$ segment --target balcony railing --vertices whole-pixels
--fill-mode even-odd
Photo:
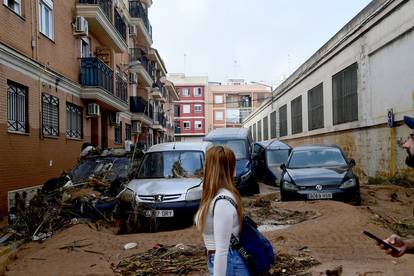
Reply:
[[[142,113],[146,115],[149,118],[153,120],[154,118],[153,106],[146,100],[142,97],[138,96],[131,96],[130,99],[130,111],[134,113]]]
[[[120,34],[126,42],[127,31],[127,27],[124,21],[120,15],[119,14],[117,10],[115,10],[114,17],[115,22],[114,22],[115,27]]]
[[[149,22],[148,16],[147,13],[142,5],[140,1],[130,1],[129,4],[129,11],[132,18],[141,18],[144,24],[144,25],[148,32],[152,40],[152,28]]]
[[[179,127],[175,127],[175,132],[174,130],[175,134],[180,134],[181,132]]]
[[[150,61],[147,56],[144,50],[140,48],[131,48],[130,51],[130,62],[132,62],[139,61],[141,64],[146,70],[151,77],[152,78],[153,78],[152,75],[153,73],[151,72],[152,66],[150,65]]]
[[[114,77],[113,70],[109,67],[103,62],[99,59],[94,57],[88,58],[81,58],[81,74],[80,81],[83,86],[99,87],[111,94],[113,94],[113,87]]]
[[[107,17],[110,22],[112,22],[112,0],[79,0],[79,3],[82,4],[86,4],[99,5],[102,10]]]
[[[120,98],[123,101],[127,103],[128,101],[128,92],[127,90],[128,84],[118,73],[116,76],[116,97]]]

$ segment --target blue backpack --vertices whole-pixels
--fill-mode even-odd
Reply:
[[[240,239],[237,239],[232,233],[230,244],[231,248],[238,251],[244,260],[249,270],[252,275],[263,273],[268,271],[275,262],[275,255],[271,243],[257,230],[257,225],[249,216],[244,216],[243,220],[242,231],[240,235]],[[224,199],[228,201],[236,208],[237,208],[236,202],[231,198],[225,195],[221,195],[217,197],[213,207],[213,217],[214,215],[214,207],[218,200]]]

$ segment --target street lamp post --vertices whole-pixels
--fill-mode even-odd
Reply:
[[[271,88],[270,89],[271,95],[271,108],[273,111],[273,86],[262,83],[261,82],[251,81],[251,83],[261,85],[267,87]]]

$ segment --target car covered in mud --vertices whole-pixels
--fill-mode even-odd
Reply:
[[[353,170],[355,163],[354,159],[348,160],[343,151],[337,145],[310,145],[297,147],[293,149],[286,164],[280,166],[283,171],[281,179],[280,191],[282,201],[293,200],[307,200],[332,199],[350,202],[354,202],[356,205],[360,205],[361,201],[359,180]]]
[[[255,178],[258,180],[271,185],[279,186],[281,177],[283,171],[280,169],[280,165],[286,162],[288,158],[291,151],[291,147],[285,143],[282,142],[276,139],[271,139],[273,140],[268,140],[254,143],[253,148],[252,158],[253,162],[253,170]]]
[[[128,191],[141,209],[142,213],[145,217],[167,218],[182,217],[192,218],[199,206],[202,190],[202,180],[205,156],[207,150],[212,144],[208,142],[174,142],[154,145],[146,152],[136,174],[134,179],[129,182],[127,186]]]

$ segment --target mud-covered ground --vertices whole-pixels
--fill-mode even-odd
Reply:
[[[414,255],[407,255],[397,259],[390,257],[377,248],[374,242],[363,235],[362,231],[367,230],[381,237],[386,237],[394,231],[406,236],[414,235],[413,205],[414,193],[412,189],[391,185],[370,185],[362,187],[363,206],[356,206],[334,201],[280,202],[275,187],[262,186],[263,195],[243,199],[244,208],[259,224],[268,226],[264,233],[272,243],[279,257],[277,265],[271,271],[273,275],[325,275],[328,270],[339,275],[414,275]],[[175,250],[173,254],[182,249],[187,255],[187,267],[180,267],[181,271],[195,275],[204,275],[206,267],[199,259],[203,257],[201,236],[194,227],[189,227],[155,233],[144,233],[124,235],[115,235],[112,228],[98,225],[78,224],[55,234],[44,242],[32,242],[22,246],[16,254],[12,254],[5,275],[114,275],[117,267],[120,262],[129,269],[139,271],[138,265],[150,271],[146,261],[142,262],[144,254],[160,254],[171,257],[176,255],[168,254],[168,248]],[[124,245],[131,242],[137,243],[137,247],[125,251]],[[196,254],[185,252],[185,248],[198,248]],[[172,271],[173,263],[178,267],[174,260],[170,260],[168,271]],[[125,260],[135,260],[129,268]],[[188,263],[191,258],[195,258],[193,263]],[[166,246],[160,250],[150,250]]]

